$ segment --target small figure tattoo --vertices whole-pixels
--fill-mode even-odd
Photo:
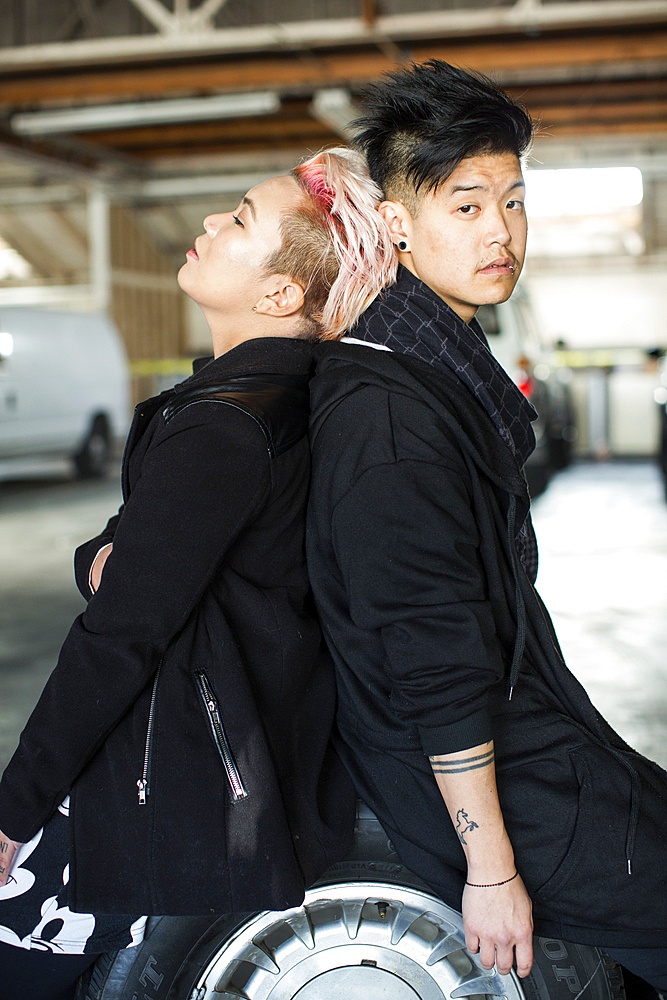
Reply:
[[[461,808],[457,813],[456,832],[462,845],[467,845],[467,842],[464,837],[464,834],[468,833],[474,829],[478,828],[478,824],[472,820],[470,820],[466,812]]]

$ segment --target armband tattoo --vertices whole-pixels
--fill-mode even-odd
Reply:
[[[472,757],[443,761],[433,757],[429,758],[431,762],[433,770],[435,774],[458,774],[488,766],[494,761],[494,750],[493,748],[485,753]]]

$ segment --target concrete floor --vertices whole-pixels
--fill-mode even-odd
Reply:
[[[667,768],[667,503],[657,467],[648,463],[581,464],[559,474],[533,506],[533,517],[540,549],[540,568],[536,585],[553,618],[566,661],[588,691],[595,705],[630,745]]]
[[[538,587],[553,615],[567,661],[589,691],[596,705],[630,744],[667,767],[667,506],[657,471],[649,464],[578,465],[556,477],[544,495],[534,503],[534,518],[542,555]],[[72,554],[76,545],[97,533],[120,504],[117,477],[102,482],[48,481],[28,483],[0,483],[0,770],[10,758],[22,727],[53,665],[69,624],[85,605],[73,583]]]
[[[4,768],[14,750],[20,733],[57,659],[59,649],[74,618],[83,610],[85,603],[75,586],[73,572],[73,552],[76,546],[99,532],[120,504],[119,475],[101,481],[82,481],[58,479],[0,483],[0,771]]]

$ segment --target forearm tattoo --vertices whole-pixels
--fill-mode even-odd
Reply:
[[[462,845],[467,845],[464,835],[473,830],[478,828],[478,824],[469,818],[468,814],[463,809],[459,809],[457,813],[455,830]]]
[[[493,747],[483,754],[468,758],[461,758],[453,760],[441,760],[436,757],[430,757],[432,768],[435,774],[458,774],[488,766],[494,762],[494,751]]]

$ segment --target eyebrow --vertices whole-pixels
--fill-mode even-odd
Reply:
[[[247,205],[251,213],[252,218],[255,223],[256,221],[256,211],[254,203],[249,197],[245,196],[242,199],[242,204]]]
[[[451,195],[460,192],[479,190],[488,191],[488,186],[479,184],[477,185],[456,185],[449,190]],[[519,187],[525,188],[525,181],[521,180],[516,182],[508,188],[506,193],[508,193]]]

